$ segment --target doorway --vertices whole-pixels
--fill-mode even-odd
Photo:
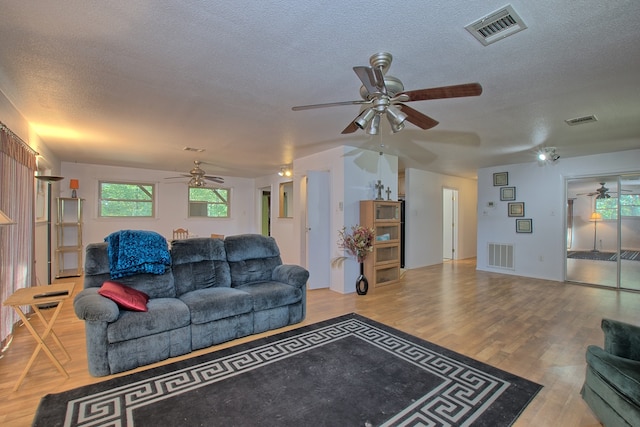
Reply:
[[[271,187],[264,187],[259,190],[260,204],[260,228],[262,236],[271,236],[271,227],[270,229],[271,221]]]
[[[457,259],[457,247],[458,237],[457,232],[458,224],[458,190],[450,188],[443,188],[443,221],[442,225],[443,233],[443,247],[442,245],[443,260],[452,260]]]
[[[624,175],[615,175],[593,176],[567,180],[567,191],[566,280],[620,289],[640,290],[640,173]]]

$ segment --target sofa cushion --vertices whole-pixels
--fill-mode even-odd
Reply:
[[[145,293],[152,299],[157,298],[172,298],[176,296],[176,292],[174,284],[174,276],[170,266],[165,269],[165,274],[139,274],[132,276],[119,278],[118,282]],[[111,279],[109,268],[109,263],[106,242],[88,244],[85,253],[85,265],[84,288],[97,287],[101,287],[104,282]]]
[[[241,235],[229,236],[225,238],[224,242],[231,275],[231,286],[235,287],[254,282],[268,281],[272,279],[272,273],[275,267],[282,264],[279,249],[275,241],[272,237],[268,237],[257,234],[245,234]]]
[[[114,343],[151,335],[183,327],[189,325],[190,321],[190,315],[188,307],[180,300],[175,298],[159,298],[155,299],[150,299],[147,305],[148,312],[121,311],[118,320],[107,325],[107,339],[109,343]]]
[[[254,311],[264,310],[283,306],[295,303],[301,301],[303,292],[300,288],[277,282],[268,281],[266,282],[261,282],[244,285],[237,287],[236,289],[244,291],[250,294],[253,299],[253,307]]]
[[[147,311],[147,303],[150,297],[145,293],[132,288],[115,281],[105,281],[98,292],[100,295],[110,299],[121,307],[125,309],[136,311]]]
[[[213,287],[229,287],[231,283],[230,273],[223,241],[219,239],[203,238],[194,238],[172,242],[172,267],[177,295],[179,296],[198,289]]]
[[[213,288],[202,289],[183,294],[180,298],[190,310],[192,324],[201,324],[229,317],[251,312],[253,305],[253,301],[251,295],[241,290],[225,287],[211,287]]]
[[[635,405],[640,407],[640,362],[615,356],[606,352],[598,346],[591,345],[587,347],[586,359],[589,366],[612,387],[616,389]]]

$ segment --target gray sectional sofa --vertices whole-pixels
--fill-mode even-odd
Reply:
[[[124,310],[113,301],[100,295],[98,291],[103,283],[110,279],[109,257],[107,243],[88,244],[86,250],[84,288],[74,299],[74,309],[77,316],[85,321],[88,368],[92,376],[103,376],[139,367],[223,342],[300,322],[306,317],[306,284],[309,274],[303,267],[283,264],[274,238],[253,234],[244,234],[221,239],[199,238],[173,241],[170,249],[171,263],[162,274],[142,273],[116,279],[121,283],[145,293],[150,297],[146,312]]]

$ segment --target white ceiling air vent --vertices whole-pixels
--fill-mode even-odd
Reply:
[[[527,28],[527,26],[514,10],[510,4],[493,13],[465,27],[476,39],[486,46],[514,34]]]
[[[596,122],[597,120],[596,116],[594,115],[589,115],[587,116],[579,117],[565,120],[565,121],[569,126],[573,126],[587,123]]]
[[[199,152],[197,153],[203,152],[206,150],[202,148],[195,148],[186,146],[182,149],[185,151],[186,151]]]

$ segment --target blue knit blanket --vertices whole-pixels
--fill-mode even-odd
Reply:
[[[163,236],[155,232],[150,231],[132,230],[122,230],[111,234],[104,239],[108,244],[108,252],[111,278],[115,279],[140,273],[164,274],[166,266],[171,265],[171,259],[166,240]]]

